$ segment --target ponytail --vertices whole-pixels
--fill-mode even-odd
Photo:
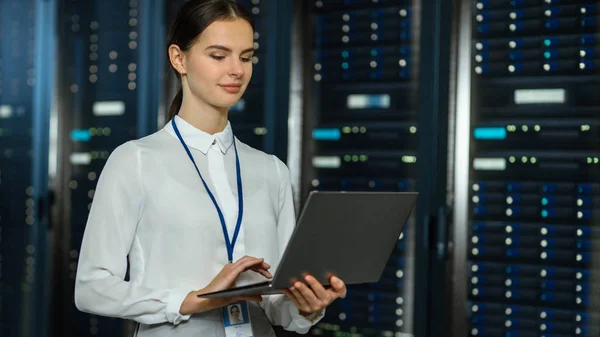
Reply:
[[[169,121],[175,117],[178,113],[180,109],[182,104],[183,94],[183,90],[179,89],[178,93],[177,93],[172,102],[169,110],[168,121]]]

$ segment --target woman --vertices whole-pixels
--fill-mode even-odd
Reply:
[[[243,319],[241,314],[241,310],[239,306],[240,305],[232,305],[229,310],[230,316],[229,316],[231,325],[232,324],[238,324],[243,322]]]
[[[198,295],[271,278],[270,267],[275,269],[296,223],[288,169],[280,160],[250,147],[236,139],[228,119],[228,108],[236,104],[244,92],[252,76],[253,26],[249,14],[232,0],[192,0],[184,5],[170,29],[168,55],[182,86],[170,109],[170,122],[161,130],[147,137],[120,145],[110,156],[99,179],[82,244],[75,288],[75,303],[80,310],[99,315],[129,319],[139,322],[136,334],[140,336],[226,336],[222,316],[228,305],[238,301],[247,306],[254,336],[274,336],[272,325],[281,325],[287,330],[304,333],[323,316],[323,309],[336,299],[345,296],[346,288],[342,280],[331,278],[332,287],[327,290],[311,276],[292,285],[283,295],[228,298],[224,299],[201,299]],[[130,266],[130,281],[124,281],[128,257]]]

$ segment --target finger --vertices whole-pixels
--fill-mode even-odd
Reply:
[[[306,282],[308,283],[318,299],[327,303],[329,303],[330,299],[330,295],[325,289],[323,286],[317,279],[310,275],[306,275],[305,278]]]
[[[262,262],[262,260],[252,257],[248,256],[244,256],[233,263],[226,265],[223,269],[225,275],[227,283],[230,284],[234,282],[238,278],[240,274],[246,270],[251,266]]]
[[[300,308],[301,306],[296,297],[290,290],[285,289],[281,291],[285,294],[293,303],[297,308]]]
[[[237,261],[236,262],[244,263],[247,261],[255,261],[258,263],[260,260],[261,264],[259,267],[267,270],[271,268],[271,265],[265,262],[264,259],[265,258],[259,258],[248,256],[244,256],[244,257],[240,259]]]
[[[338,297],[344,298],[346,296],[347,292],[347,288],[344,282],[340,279],[334,276],[335,277],[331,277],[330,281],[332,288],[328,290],[330,291],[328,292],[333,293]]]
[[[233,263],[234,265],[236,264],[243,263],[243,262],[248,260],[251,259],[255,259],[257,258],[253,257],[247,255],[245,256],[244,256]]]
[[[296,282],[294,285],[302,295],[305,300],[312,311],[320,310],[322,306],[321,302],[317,297],[311,288],[304,284],[300,282]]]
[[[242,264],[248,261],[259,261],[259,259],[262,263],[262,259],[259,258],[246,255],[246,256],[243,257],[237,260],[234,264]]]
[[[290,288],[290,292],[294,295],[298,304],[300,304],[296,306],[302,311],[309,311],[310,307],[309,303],[308,302],[304,297],[300,291],[296,286],[294,286]]]
[[[253,258],[251,257],[246,257],[248,258],[243,258],[234,264],[234,268],[238,274],[249,269],[254,266],[259,265],[263,263],[262,259]]]
[[[245,265],[249,263],[252,264],[258,263],[260,262],[261,263],[265,260],[263,259],[254,257],[246,255],[246,256],[243,257],[239,259],[232,264],[235,268],[235,266]]]
[[[266,270],[259,268],[252,268],[250,269],[258,273],[259,273],[267,278],[271,278],[273,277],[271,273],[267,270]]]
[[[346,286],[344,282],[340,279],[339,278],[334,276],[334,277],[331,278],[330,282],[332,286],[337,292],[346,291]]]

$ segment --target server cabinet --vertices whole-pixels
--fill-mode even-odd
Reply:
[[[50,113],[54,52],[52,42],[55,36],[54,21],[56,11],[54,1],[24,1],[2,0],[0,4],[0,88],[0,335],[9,337],[24,336],[45,336],[47,323],[46,311],[39,309],[47,306],[48,285],[46,281],[48,262],[48,228],[49,224],[48,209],[48,128]]]
[[[310,127],[304,134],[302,182],[302,200],[313,190],[378,191],[412,191],[416,190],[418,139],[419,6],[413,1],[385,1],[311,1],[307,13],[305,31],[305,48],[311,48],[306,66],[310,82],[305,89],[305,127]],[[397,244],[380,281],[375,284],[349,286],[347,298],[338,300],[327,309],[326,317],[310,331],[313,335],[328,336],[350,335],[373,336],[391,336],[413,331],[412,323],[414,284],[414,216],[408,223]]]
[[[54,264],[53,334],[57,336],[113,336],[130,335],[131,325],[120,319],[101,317],[80,312],[74,305],[74,284],[81,243],[98,178],[110,154],[117,146],[155,131],[160,96],[156,63],[151,59],[159,59],[166,51],[157,44],[153,47],[149,44],[166,40],[158,27],[165,24],[155,12],[164,13],[164,8],[156,5],[156,1],[120,0],[96,1],[60,1],[59,36],[58,42],[61,55],[58,66],[58,162],[56,191],[57,199],[57,223],[55,227]]]
[[[598,49],[598,2],[591,0],[522,0],[516,1],[480,0],[463,2],[467,17],[463,19],[462,45],[465,49],[462,70],[467,74],[459,84],[459,112],[462,134],[457,132],[457,151],[462,151],[463,161],[457,163],[457,172],[465,172],[457,180],[457,218],[455,237],[465,236],[466,251],[455,259],[463,282],[457,282],[457,304],[469,299],[466,308],[455,308],[455,336],[599,336],[598,296],[594,294],[599,280],[597,271],[598,225],[600,218],[600,121],[598,93],[600,89]],[[460,318],[467,312],[467,319]]]

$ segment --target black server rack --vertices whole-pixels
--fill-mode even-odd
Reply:
[[[22,313],[24,309],[25,286],[26,271],[25,259],[32,253],[33,247],[28,245],[28,238],[33,219],[32,209],[34,205],[31,174],[32,170],[31,156],[33,145],[30,131],[33,124],[33,95],[32,74],[28,73],[33,67],[34,16],[35,12],[34,2],[5,1],[0,3],[0,32],[3,36],[0,42],[0,223],[0,333],[4,336],[17,336],[21,334]]]
[[[45,65],[53,60],[52,45],[47,43],[53,36],[52,26],[54,15],[53,2],[2,0],[0,4],[0,297],[0,335],[9,337],[24,336],[43,336],[47,322],[44,313],[38,306],[45,307],[48,287],[46,282],[48,213],[47,180],[48,127],[50,111],[51,70]]]
[[[157,58],[164,50],[158,45],[155,50],[150,49],[143,43],[155,37],[143,37],[153,24],[146,15],[151,6],[149,2],[134,0],[103,0],[99,1],[60,1],[59,36],[59,48],[61,56],[58,66],[59,146],[59,159],[57,177],[57,201],[59,212],[56,230],[54,277],[55,287],[53,331],[56,336],[115,336],[130,335],[131,325],[121,319],[102,317],[81,312],[75,307],[73,295],[79,252],[98,177],[112,151],[125,142],[145,135],[155,130],[140,130],[140,125],[156,125],[157,111],[150,108],[140,112],[140,106],[150,107],[159,93],[150,91],[150,82],[159,80],[157,75],[149,74],[147,58]]]
[[[303,191],[304,198],[310,190],[375,191],[415,191],[418,133],[418,33],[419,12],[413,1],[396,0],[366,1],[312,1],[309,32],[312,48],[310,103],[312,110],[307,116],[314,125],[310,139],[306,140],[314,150],[304,153]],[[374,284],[351,286],[345,299],[340,299],[327,309],[326,317],[311,330],[312,335],[327,336],[394,336],[404,332],[412,332],[412,310],[414,282],[413,268],[414,260],[413,223],[411,218],[399,240],[380,281]]]
[[[594,0],[470,0],[472,12],[472,56],[470,183],[468,270],[468,309],[470,313],[467,332],[469,336],[598,336],[600,332],[600,314],[596,292],[599,282],[597,249],[600,219],[600,77],[599,3]]]

